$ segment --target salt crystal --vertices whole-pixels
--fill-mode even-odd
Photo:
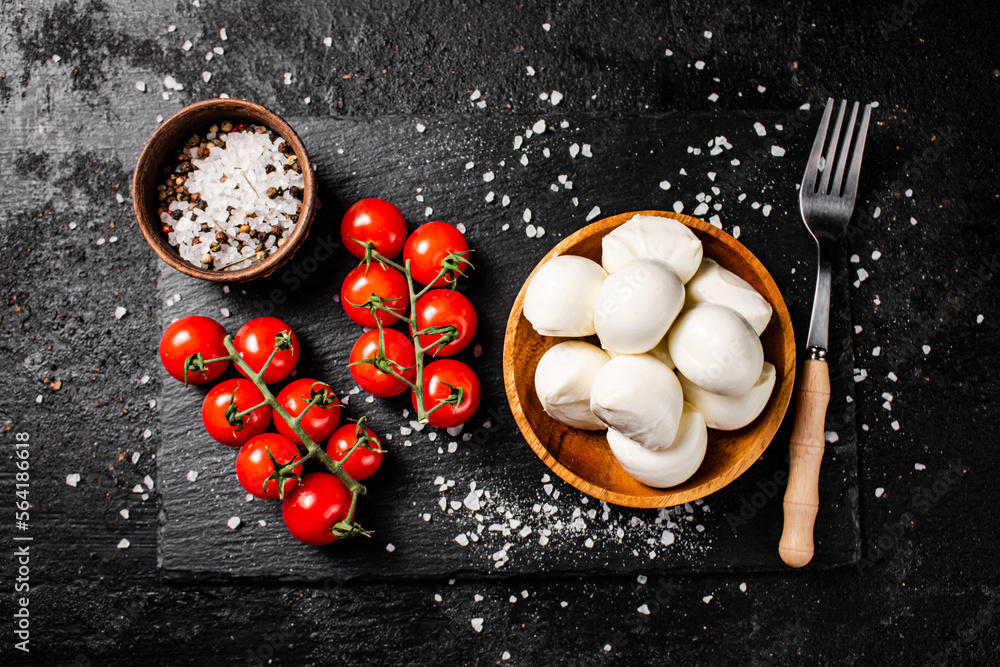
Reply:
[[[769,205],[764,205],[762,209],[762,213],[765,217],[769,216],[772,210],[772,206],[768,204]]]
[[[551,27],[551,24],[549,23],[543,23],[542,26],[543,30],[547,32],[550,31]]]
[[[519,161],[523,166],[527,166],[529,163],[529,159],[527,155],[528,154],[522,154],[522,155]]]
[[[872,252],[871,258],[874,260],[879,260],[881,256],[882,255],[880,251],[876,250]]]
[[[664,531],[660,538],[660,543],[665,546],[671,546],[675,541],[675,535],[670,531]]]
[[[779,146],[775,145],[771,147],[771,155],[778,157],[785,155],[785,149]]]
[[[927,355],[931,352],[931,348],[927,345],[923,345],[922,348],[923,354]]]
[[[683,203],[679,200],[674,202],[673,207],[674,212],[679,214],[683,211],[684,207]]]
[[[895,373],[894,372],[890,372],[887,374],[887,378],[894,382],[896,382],[898,379]]]
[[[763,124],[759,122],[754,122],[754,130],[758,136],[766,136],[766,129]]]
[[[876,498],[880,498],[884,494],[884,490],[885,491],[883,487],[877,487],[875,490],[875,494]]]
[[[600,207],[594,206],[587,215],[586,218],[587,221],[591,221],[599,215],[600,215],[601,211]]]
[[[715,102],[719,99],[719,95],[715,93],[713,93],[709,95],[707,99],[710,101]]]
[[[709,209],[708,205],[702,202],[693,210],[693,215],[698,216],[704,215]]]
[[[900,427],[899,422],[897,421],[893,421],[890,425],[893,429],[898,431]]]
[[[396,548],[392,543],[388,543],[386,546],[386,551],[390,553],[394,552]]]
[[[146,475],[143,480],[143,482],[150,491],[152,491],[154,487],[154,480],[148,475]]]
[[[134,452],[131,458],[131,461],[133,465],[137,464],[140,459],[141,455],[139,452]]]
[[[582,155],[589,158],[592,157],[591,144],[583,144],[581,151]]]
[[[742,582],[739,587],[740,591],[742,592],[746,592],[747,590],[747,584],[744,582]]]
[[[915,218],[911,217],[910,220],[911,225],[917,225],[917,221]]]
[[[647,604],[644,604],[637,608],[638,613],[645,615],[649,615],[650,611]]]
[[[73,473],[66,476],[66,484],[72,487],[76,487],[81,480],[81,475],[77,473]]]
[[[453,540],[462,546],[469,546],[469,538],[465,533],[461,533],[455,537]]]
[[[537,234],[537,230],[534,225],[528,224],[525,230],[526,236],[529,238],[535,238]]]
[[[116,320],[120,320],[127,312],[126,308],[121,306],[117,306],[114,312],[114,316]]]
[[[152,435],[152,431],[149,429],[145,429],[143,433],[143,437],[144,439],[148,439]]]
[[[226,525],[232,530],[234,530],[239,527],[242,523],[240,517],[234,516],[228,520]]]
[[[702,598],[702,600],[705,604],[709,604],[713,598],[713,595],[707,595]]]
[[[418,133],[422,133],[426,130],[426,126],[421,123],[417,123],[415,127]]]
[[[741,229],[740,226],[734,226],[733,231],[733,237],[737,239],[739,238],[741,233]]]
[[[470,622],[473,629],[478,633],[482,631],[484,619],[482,618],[472,618]]]
[[[526,66],[526,72],[527,76],[534,76],[536,72],[534,68],[530,66]]]
[[[705,62],[701,60],[699,60],[694,63],[694,67],[698,70],[703,70],[705,66]]]
[[[572,158],[576,158],[579,153],[580,149],[579,144],[573,143],[569,148],[569,152]]]
[[[659,183],[659,187],[663,190],[669,190],[671,186],[671,185],[668,181],[664,180]]]
[[[977,324],[981,324],[984,320],[984,315],[980,314],[978,314],[976,320]]]
[[[189,470],[186,476],[187,481],[192,483],[196,481],[199,475],[198,471],[193,470]]]
[[[550,103],[554,106],[558,105],[562,100],[564,96],[561,92],[553,90],[551,94],[550,99]]]
[[[526,208],[523,213],[522,217],[525,223],[530,222],[532,217],[531,210],[528,208]]]
[[[824,435],[825,441],[829,443],[835,443],[839,441],[839,433],[832,431],[826,431]]]
[[[429,207],[426,207],[424,213],[425,217],[430,217],[433,213],[433,211],[432,207],[427,206]]]
[[[484,182],[491,182],[494,180],[495,176],[493,171],[489,171],[489,172],[484,173],[482,177]]]
[[[122,509],[118,512],[124,519],[128,520],[130,517],[130,511],[127,509]]]
[[[191,40],[187,40],[183,43],[181,48],[185,51],[191,51],[189,50],[193,47],[193,43],[191,41]]]
[[[220,38],[222,41],[226,41],[228,39],[227,32],[225,27],[224,27],[220,29]]]
[[[129,540],[124,538],[117,544],[117,549],[125,549],[129,548],[130,544]]]

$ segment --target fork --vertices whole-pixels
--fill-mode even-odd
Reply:
[[[829,98],[813,144],[800,188],[800,209],[806,227],[818,244],[818,273],[805,359],[795,392],[796,404],[795,420],[790,440],[790,470],[784,501],[784,526],[779,545],[779,554],[785,563],[795,568],[805,566],[814,556],[813,531],[819,504],[818,483],[825,442],[824,432],[826,412],[830,396],[829,370],[826,359],[828,342],[831,278],[831,254],[835,241],[844,234],[854,209],[861,163],[871,112],[871,104],[865,106],[852,150],[852,144],[860,103],[855,102],[841,141],[841,131],[848,101],[842,100],[824,157],[823,150],[834,105],[834,98]]]

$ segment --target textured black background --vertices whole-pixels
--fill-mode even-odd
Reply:
[[[996,3],[909,0],[895,3],[599,3],[374,3],[370,6],[236,2],[5,2],[0,23],[0,276],[3,286],[0,411],[6,428],[0,507],[11,508],[13,431],[30,432],[33,444],[32,654],[11,651],[11,588],[0,599],[0,660],[5,664],[229,664],[273,656],[277,664],[320,664],[341,658],[358,663],[497,663],[507,650],[514,665],[550,661],[600,663],[807,664],[996,663],[998,596],[995,437],[998,204]],[[132,162],[158,115],[221,91],[258,101],[287,116],[551,112],[539,92],[563,92],[562,110],[600,114],[726,109],[792,109],[833,96],[879,101],[880,154],[867,173],[858,209],[882,208],[877,220],[857,216],[849,245],[871,277],[851,292],[856,364],[869,374],[856,388],[859,430],[863,559],[857,568],[759,575],[651,576],[644,586],[630,579],[475,581],[312,586],[167,584],[156,570],[157,497],[142,503],[131,489],[146,474],[155,474],[157,372],[156,261],[132,222],[127,188]],[[225,55],[203,60],[222,26],[229,32]],[[160,80],[175,75],[186,89],[162,101]],[[5,552],[13,529],[9,512],[0,522]],[[11,558],[1,557],[2,586],[10,586]],[[474,88],[486,93],[486,110],[469,104]],[[64,482],[74,471],[84,477],[77,489]],[[469,625],[474,616],[485,618],[481,634]],[[892,394],[891,413],[882,408],[884,391]],[[112,315],[119,304],[129,311],[120,321]]]

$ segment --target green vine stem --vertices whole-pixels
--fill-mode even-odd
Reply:
[[[444,278],[450,289],[456,288],[458,276],[464,276],[462,265],[473,266],[469,260],[470,251],[449,254],[442,262],[442,266],[438,274],[428,285],[417,291],[412,276],[409,259],[400,264],[380,254],[371,243],[367,243],[363,264],[370,264],[373,260],[384,266],[390,266],[402,272],[406,279],[410,304],[408,318],[401,315],[399,309],[388,307],[375,294],[367,303],[350,305],[371,310],[379,331],[379,357],[385,357],[383,325],[377,311],[385,311],[406,324],[414,344],[416,378],[414,383],[408,380],[399,373],[394,362],[385,363],[386,371],[410,387],[416,396],[417,423],[427,424],[431,414],[445,405],[459,405],[463,397],[460,389],[452,388],[450,394],[429,410],[425,409],[423,375],[425,354],[445,343],[458,332],[452,324],[447,327],[431,327],[419,331],[416,317],[417,301],[429,291],[436,288],[439,280]],[[427,346],[420,345],[420,336],[441,334],[442,338]],[[378,370],[384,370],[377,364]]]
[[[283,334],[276,336],[276,347],[259,372],[254,372],[236,350],[231,337],[227,335],[223,342],[230,356],[211,360],[202,363],[206,364],[230,360],[254,384],[264,397],[264,402],[250,409],[239,412],[236,417],[241,418],[266,405],[283,420],[305,446],[308,453],[303,457],[294,459],[275,471],[278,476],[289,475],[295,467],[312,458],[317,459],[346,486],[352,495],[350,510],[344,520],[332,527],[334,534],[341,539],[360,534],[368,536],[370,532],[363,529],[354,520],[358,496],[366,494],[366,487],[351,477],[343,468],[343,464],[350,457],[346,455],[343,461],[336,461],[326,453],[322,447],[312,440],[301,425],[301,419],[307,410],[324,400],[323,392],[317,393],[299,416],[294,418],[281,406],[264,381],[263,377],[278,348],[278,340]],[[283,482],[279,482],[281,490],[283,490]]]

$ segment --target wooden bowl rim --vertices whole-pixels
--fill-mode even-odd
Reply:
[[[617,505],[635,508],[656,508],[676,506],[705,497],[723,488],[744,473],[763,453],[773,440],[788,409],[793,391],[796,363],[795,339],[787,306],[773,278],[757,257],[735,238],[698,218],[666,211],[644,210],[617,214],[594,222],[578,230],[553,247],[538,263],[523,284],[514,302],[506,328],[502,361],[505,390],[516,423],[523,436],[537,456],[559,477],[587,495]],[[677,491],[662,489],[660,493],[646,496],[625,494],[594,485],[562,465],[539,440],[525,414],[515,388],[514,338],[523,312],[523,301],[528,284],[543,264],[566,251],[581,240],[599,232],[616,228],[636,215],[645,215],[671,218],[713,237],[741,253],[767,287],[777,319],[771,326],[779,326],[785,333],[782,341],[785,352],[785,374],[779,379],[780,385],[777,401],[771,409],[781,415],[773,421],[773,427],[723,473],[697,486]]]
[[[318,185],[313,166],[305,146],[293,128],[276,113],[259,104],[236,98],[212,98],[190,104],[175,112],[160,124],[146,141],[135,165],[132,181],[133,210],[143,237],[161,260],[185,275],[212,282],[240,283],[267,276],[288,262],[305,241],[311,228],[317,208]],[[187,131],[196,129],[190,120],[215,109],[220,120],[235,112],[245,115],[274,131],[289,143],[301,164],[305,185],[303,192],[303,207],[299,221],[283,246],[265,260],[247,268],[234,271],[209,270],[197,267],[184,260],[161,232],[159,221],[155,214],[155,204],[148,198],[143,179],[150,169],[158,172],[162,161],[157,161],[154,153],[157,140],[169,131],[188,125]],[[198,119],[197,126],[201,126],[205,121]]]

